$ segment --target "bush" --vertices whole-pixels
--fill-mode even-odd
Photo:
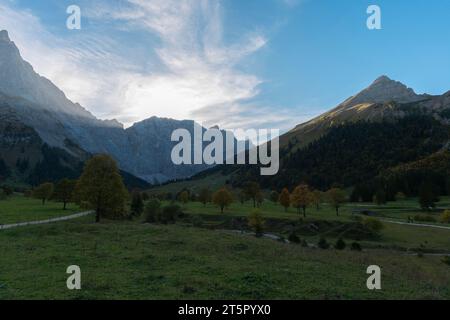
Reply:
[[[256,209],[251,212],[248,219],[248,224],[251,229],[255,232],[256,236],[258,236],[262,235],[264,226],[264,221],[261,214],[260,214],[259,210]]]
[[[362,251],[361,245],[357,242],[353,242],[351,245],[350,249],[353,251]]]
[[[435,217],[429,215],[423,214],[418,214],[414,216],[414,220],[416,221],[423,222],[436,222],[436,221]]]
[[[301,242],[301,246],[304,247],[309,247],[307,241],[303,239]]]
[[[288,239],[290,242],[298,244],[301,242],[301,239],[297,236],[295,232],[293,232],[289,235]]]
[[[165,224],[171,223],[175,223],[177,219],[182,213],[181,207],[175,204],[172,204],[167,206],[163,207],[158,217],[158,222]]]
[[[160,210],[161,205],[160,201],[156,199],[151,199],[146,205],[144,210],[145,214],[145,221],[151,223],[157,222],[158,221],[158,217],[160,213],[161,208]]]
[[[446,210],[442,213],[441,217],[441,221],[444,223],[450,223],[450,210]]]
[[[324,238],[320,238],[319,242],[318,243],[318,247],[322,249],[328,249],[330,246],[326,239]]]
[[[375,233],[377,233],[381,231],[384,227],[383,223],[379,220],[375,218],[366,218],[363,223],[365,227],[366,227],[371,231]]]
[[[344,240],[341,238],[339,238],[336,243],[334,247],[335,249],[340,250],[344,250],[346,248],[346,244]]]
[[[195,215],[191,217],[191,222],[194,227],[202,227],[203,225],[203,220],[200,216],[196,215]]]

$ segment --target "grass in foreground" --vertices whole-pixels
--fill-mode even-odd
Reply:
[[[44,206],[40,200],[31,198],[27,198],[20,195],[14,195],[4,200],[0,200],[0,224],[8,224],[32,221],[41,220],[63,216],[72,214],[81,211],[75,204],[68,204],[67,210],[63,210],[63,204],[49,201]]]
[[[401,255],[385,250],[373,250],[361,252],[312,249],[270,240],[178,225],[165,226],[144,224],[136,222],[116,222],[93,224],[91,216],[80,219],[62,223],[21,228],[0,232],[0,299],[242,299],[450,299],[450,267],[441,262],[441,257],[421,257]],[[382,269],[382,291],[369,291],[366,287],[366,267],[377,263]],[[80,265],[82,272],[82,291],[70,291],[66,289],[66,268],[72,264]]]

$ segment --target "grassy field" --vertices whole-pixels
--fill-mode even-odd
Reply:
[[[63,210],[63,204],[49,201],[44,206],[40,200],[31,198],[27,198],[20,195],[16,195],[9,197],[5,200],[0,200],[0,224],[7,224],[47,219],[71,214],[81,211],[75,204],[70,204],[67,206],[67,210]]]
[[[283,299],[408,299],[415,298],[450,299],[450,269],[436,257],[403,256],[383,250],[360,252],[313,249],[252,237],[179,225],[161,226],[133,222],[93,224],[91,217],[69,222],[9,230],[0,233],[0,249],[2,256],[0,267],[0,299],[119,299]],[[82,272],[82,290],[73,292],[66,289],[66,267],[73,264],[80,265]],[[366,287],[366,267],[377,263],[382,269],[382,291],[369,291]]]
[[[188,215],[173,225],[160,225],[144,224],[141,220],[120,222],[106,221],[95,225],[92,216],[65,222],[0,231],[0,299],[370,299],[450,299],[450,266],[442,262],[442,256],[418,256],[399,251],[398,247],[417,247],[425,243],[430,249],[450,249],[450,231],[399,225],[387,225],[378,241],[361,241],[365,250],[359,252],[344,250],[310,248],[228,231],[194,227],[189,221],[192,215],[197,214],[205,218],[217,219],[247,216],[251,208],[250,202],[242,206],[235,204],[222,217],[215,206],[190,203],[184,207]],[[308,210],[309,221],[336,221],[340,223],[351,222],[351,206],[345,207],[340,218],[336,217],[333,210],[324,206],[320,211]],[[299,221],[299,215],[293,210],[286,213],[275,204],[265,203],[261,211],[267,219],[280,219],[286,221]],[[366,286],[366,268],[374,263],[382,268],[382,291],[369,291]],[[80,265],[82,272],[82,291],[71,291],[66,288],[66,268],[70,265]],[[9,203],[10,208],[26,203],[29,213],[41,207],[41,203],[15,196]],[[311,235],[305,238],[314,243],[319,236]],[[20,219],[22,214],[16,214],[15,220]],[[25,211],[14,209],[16,213]],[[387,249],[390,245],[397,249]]]

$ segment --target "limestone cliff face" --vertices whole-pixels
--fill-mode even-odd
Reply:
[[[51,146],[65,149],[72,152],[67,145],[67,140],[72,141],[89,153],[106,153],[112,155],[118,162],[121,169],[152,182],[155,178],[160,182],[171,179],[188,177],[206,168],[201,165],[193,166],[176,166],[169,160],[173,144],[170,140],[171,132],[178,128],[183,128],[193,131],[193,121],[179,121],[170,119],[152,118],[136,124],[130,128],[124,130],[123,125],[114,120],[99,120],[80,105],[69,100],[62,91],[49,80],[37,74],[29,63],[23,60],[17,47],[10,39],[6,31],[0,31],[0,103],[14,110],[22,122],[36,131],[45,143]]]

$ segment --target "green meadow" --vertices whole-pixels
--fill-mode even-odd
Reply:
[[[33,221],[42,220],[73,214],[82,211],[74,204],[69,204],[64,211],[62,203],[53,202],[49,201],[43,206],[41,200],[25,197],[16,194],[12,196],[0,201],[0,224],[8,224]]]
[[[380,214],[376,219],[388,218],[403,221],[406,216],[414,214],[417,206],[414,199],[379,207],[368,204],[349,204],[343,207],[339,217],[325,203],[319,210],[308,208],[307,217],[303,219],[292,207],[287,213],[278,205],[265,200],[260,210],[266,221],[264,231],[287,239],[292,227],[298,228],[298,236],[307,242],[308,246],[254,236],[249,232],[236,232],[235,223],[244,221],[253,208],[250,202],[233,204],[221,215],[218,207],[192,202],[182,205],[184,213],[175,224],[163,225],[144,223],[143,217],[130,221],[104,221],[96,225],[93,215],[69,221],[0,231],[0,299],[450,299],[450,266],[444,262],[444,253],[450,253],[450,230],[384,223],[384,228],[376,238],[367,238],[346,228],[355,224],[354,207],[363,205]],[[44,206],[38,201],[18,196],[0,202],[1,219],[9,223],[44,218],[73,213],[77,208],[72,205],[63,213],[61,203],[49,202]],[[82,276],[82,290],[69,291],[66,287],[66,268],[71,265],[80,265]],[[374,264],[380,266],[382,271],[382,289],[373,291],[366,289],[367,267]],[[342,237],[341,230],[347,243],[347,249],[337,250],[332,247],[337,237]],[[325,237],[331,244],[330,249],[321,249],[316,246],[319,237]],[[351,251],[348,246],[355,241],[361,244],[363,251]],[[315,233],[304,227],[312,224],[319,226]],[[443,199],[439,206],[448,206],[448,199]]]

